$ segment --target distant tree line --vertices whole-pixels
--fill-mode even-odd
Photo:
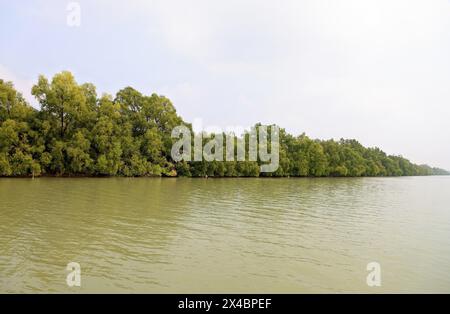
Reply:
[[[170,100],[165,97],[154,94],[147,96],[130,87],[120,90],[114,97],[107,95],[97,96],[95,85],[88,83],[79,85],[70,72],[61,72],[53,77],[51,81],[41,75],[31,91],[42,107],[38,110],[29,105],[20,93],[16,91],[12,83],[0,79],[0,176],[38,176],[42,175],[63,176],[138,176],[249,177],[264,176],[323,177],[400,176],[448,174],[445,170],[414,164],[400,156],[389,156],[377,148],[366,148],[355,140],[313,140],[305,135],[293,136],[280,129],[280,153],[278,170],[273,173],[259,173],[260,161],[212,161],[174,162],[171,157],[171,149],[175,139],[170,138],[173,127],[183,124],[192,129],[177,113]]]

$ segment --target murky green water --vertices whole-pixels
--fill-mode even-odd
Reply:
[[[412,177],[402,178],[326,179],[105,179],[84,178],[76,179],[0,179],[0,292],[290,292],[450,292],[450,177]],[[368,287],[366,283],[366,264],[373,261],[381,264],[381,287]],[[66,283],[66,264],[77,261],[81,266],[81,287],[68,287]]]

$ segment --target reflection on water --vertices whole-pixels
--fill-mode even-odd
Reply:
[[[450,292],[450,177],[412,177],[406,178],[316,179],[142,179],[109,178],[58,179],[54,178],[28,179],[0,179],[0,292],[290,292]],[[366,264],[373,261],[380,262],[382,271],[382,288],[373,288],[366,286]],[[69,288],[66,284],[66,265],[73,260],[81,265],[81,288]]]

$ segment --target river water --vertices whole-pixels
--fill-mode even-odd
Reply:
[[[202,292],[210,293],[251,292],[267,293],[340,292],[450,292],[450,177],[403,177],[399,178],[244,179],[132,178],[76,178],[0,179],[0,292],[171,292],[175,293]],[[68,262],[77,262],[81,267],[81,287],[69,287],[66,283]],[[367,263],[376,262],[380,265],[380,287],[367,286]]]

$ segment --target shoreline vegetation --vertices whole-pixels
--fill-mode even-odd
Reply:
[[[90,83],[78,84],[70,72],[65,71],[55,75],[51,81],[41,75],[31,90],[42,108],[38,110],[29,105],[20,93],[15,90],[13,83],[0,79],[0,177],[53,177],[107,177],[112,176],[135,177],[276,177],[364,177],[449,175],[448,171],[426,165],[416,165],[401,156],[388,155],[378,148],[366,148],[354,139],[328,140],[313,140],[304,134],[294,136],[279,128],[279,169],[272,173],[260,173],[261,161],[211,161],[174,162],[171,156],[171,148],[176,139],[172,139],[171,132],[175,126],[185,125],[192,131],[192,126],[181,118],[168,98],[155,94],[147,96],[129,86],[121,90],[114,97],[106,94],[98,96],[94,85]],[[208,141],[215,136],[204,134],[203,140]]]

